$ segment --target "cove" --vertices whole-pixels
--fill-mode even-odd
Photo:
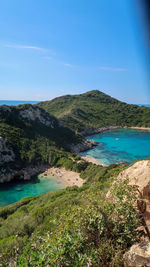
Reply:
[[[44,177],[39,175],[38,177],[34,178],[33,178],[29,181],[16,181],[3,184],[0,184],[0,207],[6,206],[13,203],[18,201],[24,197],[31,196],[35,196],[48,192],[54,192],[58,190],[58,189],[62,189],[66,187],[66,186],[62,181],[57,178],[53,177]]]
[[[84,156],[88,155],[98,160],[102,163],[106,165],[114,164],[115,163],[126,162],[124,163],[129,164],[136,160],[145,158],[150,157],[150,132],[146,131],[131,129],[119,129],[115,130],[112,130],[102,133],[94,135],[88,136],[87,139],[90,140],[94,140],[101,143],[98,146],[93,149],[92,149],[81,154]]]

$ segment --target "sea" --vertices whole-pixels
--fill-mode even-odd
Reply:
[[[138,159],[142,159],[146,158],[150,156],[150,132],[140,131],[142,130],[126,129],[118,129],[110,131],[95,135],[89,136],[86,139],[98,141],[100,144],[93,149],[82,154],[85,155],[89,155],[93,157],[101,162],[106,165],[124,163],[129,164]],[[6,206],[13,203],[18,201],[24,197],[30,196],[34,196],[42,194],[48,192],[53,192],[59,189],[65,188],[66,186],[62,181],[57,178],[53,177],[44,177],[38,176],[28,181],[11,182],[4,184],[0,184],[0,207]],[[24,101],[12,100],[14,101],[6,100],[0,100],[0,105],[11,105],[28,104],[26,103],[35,104],[39,101]],[[149,104],[145,106],[150,106]]]
[[[16,202],[25,197],[31,196],[35,196],[46,193],[47,192],[54,192],[60,189],[66,188],[66,184],[61,180],[57,178],[48,176],[44,177],[40,175],[28,181],[22,181],[24,180],[17,182],[13,181],[8,183],[2,184],[0,184],[0,207],[3,207]]]
[[[0,100],[0,106],[3,105],[13,106],[17,106],[23,104],[36,104],[40,101],[36,101],[28,100],[30,101],[18,100]]]
[[[54,192],[58,190],[58,189],[62,189],[66,187],[66,184],[62,181],[57,178],[49,176],[44,177],[40,176],[38,176],[28,181],[24,181],[5,183],[7,184],[0,184],[0,207],[3,207],[18,201],[24,197],[31,196],[35,196],[48,192]],[[17,106],[21,104],[35,104],[39,102],[40,101],[34,101],[14,100],[0,100],[0,105]]]
[[[0,107],[2,105],[6,105],[11,106],[12,105],[16,106],[22,104],[36,104],[41,101],[37,101],[27,100],[29,101],[21,100],[0,100]],[[145,106],[150,107],[150,104],[136,104],[139,106]]]
[[[83,156],[89,155],[89,156],[93,157],[105,165],[115,164],[126,163],[124,164],[129,164],[136,160],[140,159],[144,159],[148,157],[150,157],[150,131],[147,131],[135,129],[116,129],[99,134],[93,135],[87,137],[88,140],[94,140],[100,143],[99,144],[99,145],[92,149],[86,152],[82,153]]]

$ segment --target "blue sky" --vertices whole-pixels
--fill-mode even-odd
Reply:
[[[2,0],[0,3],[0,99],[46,100],[65,94],[76,94],[85,92],[89,90],[98,89],[112,96],[129,103],[150,103],[150,96],[148,90],[147,67],[146,61],[147,53],[145,45],[141,34],[142,30],[139,19],[136,13],[135,0],[129,0],[38,0]]]

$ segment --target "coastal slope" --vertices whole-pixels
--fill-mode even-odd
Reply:
[[[82,136],[76,134],[70,129],[63,126],[54,116],[49,114],[39,107],[28,104],[29,105],[21,105],[17,107],[11,106],[1,106],[0,109],[0,182],[9,181],[13,179],[30,179],[30,176],[44,170],[43,168],[44,164],[48,164],[52,166],[59,161],[58,165],[63,165],[63,162],[72,157],[73,148],[77,145],[80,149],[84,149],[88,147],[88,144]]]
[[[41,107],[58,118],[64,123],[64,125],[85,134],[89,132],[89,129],[96,129],[101,127],[116,126],[137,126],[150,127],[150,107],[141,107],[134,105],[127,104],[116,99],[104,93],[97,90],[93,90],[83,94],[75,95],[69,95],[58,97],[50,101],[41,102],[36,105]]]
[[[0,263],[6,266],[12,264],[12,266],[48,266],[49,264],[53,266],[63,266],[67,263],[68,266],[89,266],[89,261],[91,266],[123,266],[123,254],[133,245],[141,239],[141,231],[138,230],[141,223],[137,216],[137,212],[135,208],[135,188],[129,187],[123,179],[116,179],[120,172],[124,175],[132,173],[135,178],[141,177],[141,166],[145,166],[148,172],[150,160],[146,161],[139,161],[132,166],[120,165],[112,165],[108,167],[96,166],[90,162],[84,170],[80,172],[80,176],[86,180],[82,187],[73,186],[53,193],[48,193],[35,197],[29,197],[22,200],[7,207],[0,208]],[[110,200],[106,195],[111,190]],[[111,200],[115,198],[115,203]],[[130,267],[135,265],[126,265]]]

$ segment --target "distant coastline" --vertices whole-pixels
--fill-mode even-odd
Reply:
[[[36,104],[42,101],[42,100],[37,101],[29,100],[0,100],[0,105],[15,105],[15,106],[23,104]],[[150,104],[136,104],[134,105],[141,106],[150,107]]]

